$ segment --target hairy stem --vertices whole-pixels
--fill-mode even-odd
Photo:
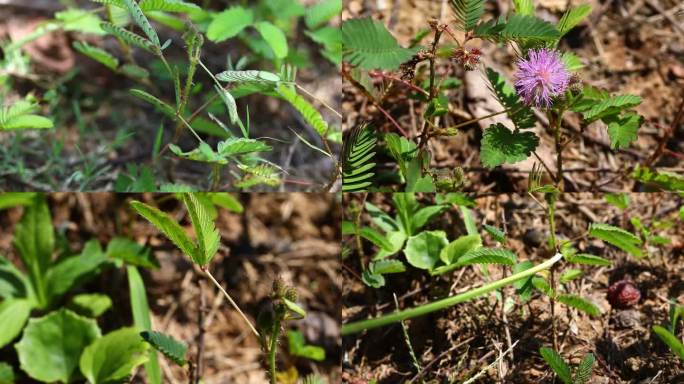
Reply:
[[[431,48],[429,60],[430,73],[429,76],[429,96],[427,102],[428,106],[436,96],[437,92],[435,85],[435,78],[436,74],[435,71],[436,53],[437,47],[443,31],[443,28],[435,24],[433,28],[435,32],[435,36]],[[427,144],[429,128],[428,124],[424,121],[418,147],[421,149]]]
[[[343,336],[359,332],[363,330],[375,328],[409,319],[447,308],[452,306],[478,297],[519,280],[529,277],[542,270],[549,268],[562,258],[561,253],[556,255],[542,263],[534,267],[482,286],[460,294],[448,297],[416,307],[376,318],[349,323],[342,326],[341,333]]]
[[[281,319],[276,314],[276,318],[274,319],[269,346],[268,356],[269,360],[269,364],[270,380],[271,384],[277,384],[276,371],[276,361],[277,347],[278,339],[280,335],[280,331]]]
[[[197,336],[198,349],[196,359],[196,372],[194,384],[199,384],[200,381],[203,374],[203,358],[202,358],[204,351],[204,336],[206,331],[205,326],[205,321],[204,314],[206,310],[206,303],[204,293],[204,285],[202,280],[198,278],[198,285],[200,300],[200,305],[198,313],[198,338]]]
[[[559,191],[564,191],[564,179],[563,172],[562,153],[563,149],[562,140],[562,135],[560,123],[560,116],[562,112],[554,113],[556,112],[549,112],[549,122],[554,134],[554,138],[556,154],[556,166],[557,170],[556,177],[556,186]]]
[[[248,325],[254,334],[259,338],[260,336],[258,332],[254,326],[251,322],[242,311],[231,297],[222,286],[218,282],[213,276],[208,269],[202,269],[205,273],[214,284],[224,295],[233,307],[240,315],[243,319]]]
[[[556,229],[555,220],[555,206],[556,198],[555,194],[551,193],[546,195],[548,207],[547,213],[550,227],[550,246],[552,250],[557,252],[557,242],[555,233]],[[557,331],[555,317],[555,299],[551,296],[550,296],[552,335],[553,348],[558,352],[557,339]],[[554,293],[556,292],[555,279],[555,269],[553,265],[550,269],[550,285]]]

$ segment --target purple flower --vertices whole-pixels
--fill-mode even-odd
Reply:
[[[522,97],[526,104],[544,108],[550,107],[552,103],[551,99],[564,93],[568,86],[570,81],[570,75],[560,57],[557,51],[543,48],[538,50],[529,50],[527,59],[518,59],[518,69],[516,76],[515,87],[518,94]]]

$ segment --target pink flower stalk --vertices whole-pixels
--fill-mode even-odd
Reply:
[[[530,105],[534,105],[541,108],[549,108],[552,104],[552,98],[556,97],[564,93],[570,82],[571,77],[560,57],[557,51],[543,48],[538,50],[532,50],[528,51],[528,59],[518,59],[518,70],[516,73],[515,87],[517,92],[523,99],[526,104]]]

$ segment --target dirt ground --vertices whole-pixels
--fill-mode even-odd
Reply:
[[[73,41],[84,40],[78,34],[56,31],[27,45],[23,50],[31,61],[28,75],[13,77],[14,85],[6,103],[31,92],[41,99],[51,91],[58,93],[49,103],[49,114],[55,121],[55,129],[1,136],[0,167],[0,191],[112,191],[119,173],[138,177],[128,169],[129,165],[151,167],[158,183],[178,183],[192,186],[199,190],[207,190],[210,185],[211,166],[178,158],[168,152],[155,164],[152,158],[154,139],[161,123],[165,121],[164,145],[171,141],[175,124],[165,119],[147,103],[134,99],[128,91],[132,88],[144,88],[164,100],[173,99],[173,81],[165,75],[160,63],[145,53],[137,52],[135,57],[152,75],[152,80],[159,89],[152,90],[122,75],[117,75],[71,48]],[[320,137],[302,118],[297,111],[286,103],[265,96],[255,95],[237,100],[238,111],[246,122],[246,109],[250,108],[251,138],[264,138],[274,150],[263,154],[264,158],[282,167],[284,181],[280,187],[258,186],[254,191],[320,191],[330,182],[335,166],[332,160],[307,146],[292,133],[291,129],[316,146],[323,147]],[[297,82],[319,99],[339,110],[341,80],[335,67],[318,53],[318,46],[305,36],[302,28],[290,45],[308,53],[310,65],[297,71]],[[32,1],[8,0],[9,5],[0,2],[0,41],[15,41],[24,37],[63,8],[55,1]],[[222,44],[204,43],[202,59],[215,74],[225,70],[229,54],[233,63],[250,52],[245,46],[233,39]],[[187,58],[178,32],[159,26],[159,35],[162,40],[172,39],[173,45],[165,52],[172,66],[187,67]],[[195,78],[201,92],[192,95],[188,110],[195,111],[213,95],[211,79],[201,69]],[[340,127],[340,119],[316,101],[312,101],[331,127]],[[197,147],[197,140],[186,130],[177,145],[187,151]],[[118,55],[116,40],[96,38],[90,42]],[[219,190],[238,190],[232,184],[231,173],[225,170]],[[220,119],[224,119],[225,109],[219,102],[207,110]],[[249,67],[277,72],[270,64],[256,62]],[[97,7],[98,3],[82,0],[73,3],[86,9]],[[214,2],[213,8],[221,10],[240,1]],[[215,148],[220,138],[209,135],[201,135]],[[200,117],[210,124],[210,116],[204,112]],[[341,146],[332,142],[332,151],[337,153]]]
[[[653,165],[664,170],[684,175],[684,122],[672,127],[677,113],[684,105],[684,7],[679,0],[608,0],[536,0],[537,16],[556,23],[568,6],[589,3],[594,8],[587,22],[581,24],[562,39],[559,47],[560,51],[571,51],[581,58],[585,66],[581,71],[582,81],[613,93],[641,95],[643,102],[636,110],[647,119],[638,132],[639,138],[627,150],[611,151],[605,125],[599,122],[584,126],[577,115],[571,113],[562,123],[567,132],[572,132],[573,139],[564,152],[567,191],[641,191],[644,187],[625,176],[635,164],[644,164],[662,141],[666,141],[665,150]],[[463,167],[467,181],[466,190],[504,192],[521,192],[525,190],[527,176],[536,158],[490,171],[480,164],[479,151],[482,129],[491,124],[491,118],[479,123],[463,127],[456,137],[430,140],[432,167],[447,173],[455,167]],[[383,1],[351,0],[345,2],[344,18],[371,16],[383,22],[403,46],[407,46],[418,32],[428,27],[427,21],[432,17],[447,23],[454,18],[446,0],[389,0]],[[448,74],[462,79],[463,85],[448,92],[450,111],[439,126],[452,126],[466,120],[500,110],[497,102],[484,90],[487,85],[484,74],[478,70],[465,73],[447,60],[438,61],[437,72],[440,77]],[[416,137],[420,128],[422,105],[406,98],[406,89],[399,85],[389,87],[382,106],[412,137]],[[364,120],[374,120],[382,131],[397,131],[376,107],[345,80],[344,91],[345,130]],[[483,51],[483,63],[506,74],[510,84],[516,56],[511,48],[484,42],[480,46]],[[552,134],[543,122],[534,130],[541,139],[538,154],[551,169],[555,171]],[[484,19],[507,14],[512,3],[507,0],[487,1]],[[429,35],[422,42],[423,47],[429,45]],[[488,108],[493,100],[495,109]]]
[[[218,225],[222,238],[221,248],[209,268],[252,321],[267,302],[273,278],[279,276],[299,290],[299,301],[308,314],[304,320],[290,322],[288,328],[302,330],[307,343],[322,346],[326,351],[326,360],[320,363],[288,355],[287,339],[282,339],[279,357],[279,370],[296,367],[302,377],[310,373],[318,373],[330,383],[340,382],[339,298],[341,290],[339,224],[341,215],[339,200],[330,194],[242,194],[240,199],[246,209],[242,215],[221,209]],[[54,223],[74,250],[80,250],[85,241],[96,238],[104,245],[114,236],[127,236],[152,248],[161,265],[159,270],[142,270],[152,314],[153,329],[168,333],[189,345],[189,357],[195,356],[199,300],[197,274],[189,260],[147,222],[133,214],[126,204],[133,198],[154,204],[180,218],[184,216],[181,206],[172,195],[63,194],[57,193],[48,197]],[[204,361],[206,368],[204,377],[206,384],[241,383],[267,383],[265,364],[259,343],[241,319],[208,280],[204,279],[207,305]],[[104,332],[132,323],[127,288],[125,270],[108,269],[98,279],[81,288],[87,292],[101,292],[109,295],[114,303],[113,309],[105,313],[99,322]],[[0,211],[0,253],[17,262],[11,242],[14,226],[21,216],[21,208]],[[187,373],[160,358],[165,383],[184,383],[188,381]],[[0,351],[0,360],[16,364],[16,353],[10,345]],[[134,382],[144,382],[139,375]]]
[[[668,298],[684,304],[683,220],[677,216],[683,200],[673,195],[655,194],[630,194],[630,207],[624,213],[607,204],[600,195],[584,193],[565,193],[558,204],[557,233],[559,239],[572,239],[576,249],[612,260],[612,267],[584,266],[562,262],[556,266],[558,273],[569,268],[582,268],[584,275],[570,284],[571,291],[592,301],[601,311],[600,316],[594,317],[557,303],[555,308],[560,354],[573,367],[590,351],[596,358],[591,383],[654,383],[667,384],[684,382],[684,364],[651,332],[651,327],[665,322],[668,316]],[[369,383],[373,378],[379,383],[427,383],[463,382],[490,364],[513,343],[518,342],[512,353],[486,372],[476,383],[552,383],[551,371],[539,355],[539,346],[551,346],[550,304],[547,296],[535,290],[529,303],[521,305],[518,299],[504,318],[501,302],[493,293],[449,308],[406,321],[408,336],[421,367],[420,373],[414,366],[400,324],[395,324],[343,337],[343,378],[346,383]],[[458,269],[451,273],[432,278],[426,272],[408,266],[407,272],[385,275],[386,285],[375,290],[360,280],[359,260],[354,236],[344,236],[343,246],[350,249],[343,265],[343,323],[389,313],[395,310],[394,293],[402,310],[473,288],[502,277],[502,267],[488,266],[488,276],[477,266]],[[520,260],[531,260],[536,264],[548,258],[545,243],[548,233],[545,209],[530,196],[498,195],[478,197],[473,212],[478,228],[484,223],[507,229],[507,246]],[[647,259],[638,260],[618,249],[586,235],[589,222],[601,222],[632,230],[628,220],[636,215],[646,223],[671,223],[655,233],[671,239],[670,245],[649,246]],[[635,306],[627,309],[613,309],[605,297],[610,284],[623,279],[633,280],[643,296]],[[425,228],[445,230],[451,240],[466,232],[458,209],[454,207],[434,218]],[[370,194],[367,200],[394,216],[390,195]],[[345,197],[345,217],[349,220],[349,205],[363,198],[357,195]],[[372,244],[364,240],[365,264],[374,252]],[[507,297],[515,297],[515,288],[508,286],[502,292]],[[434,196],[426,195],[419,199],[423,204],[434,203]],[[484,246],[496,247],[492,238],[484,235]],[[361,217],[362,225],[370,225],[370,218],[364,213]],[[406,260],[402,252],[393,257]]]

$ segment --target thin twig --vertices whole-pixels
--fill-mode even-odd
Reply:
[[[203,358],[202,358],[204,351],[204,336],[206,331],[205,324],[204,313],[206,309],[206,305],[204,292],[203,281],[202,279],[198,279],[198,285],[200,300],[200,304],[198,314],[198,329],[197,344],[196,369],[195,381],[194,384],[199,384],[203,374]]]
[[[222,286],[218,282],[206,267],[203,270],[205,273],[219,290],[223,293],[226,298],[237,312],[239,313],[244,320],[249,326],[253,333],[259,338],[261,337],[259,333],[251,322],[242,311],[231,297]]]

